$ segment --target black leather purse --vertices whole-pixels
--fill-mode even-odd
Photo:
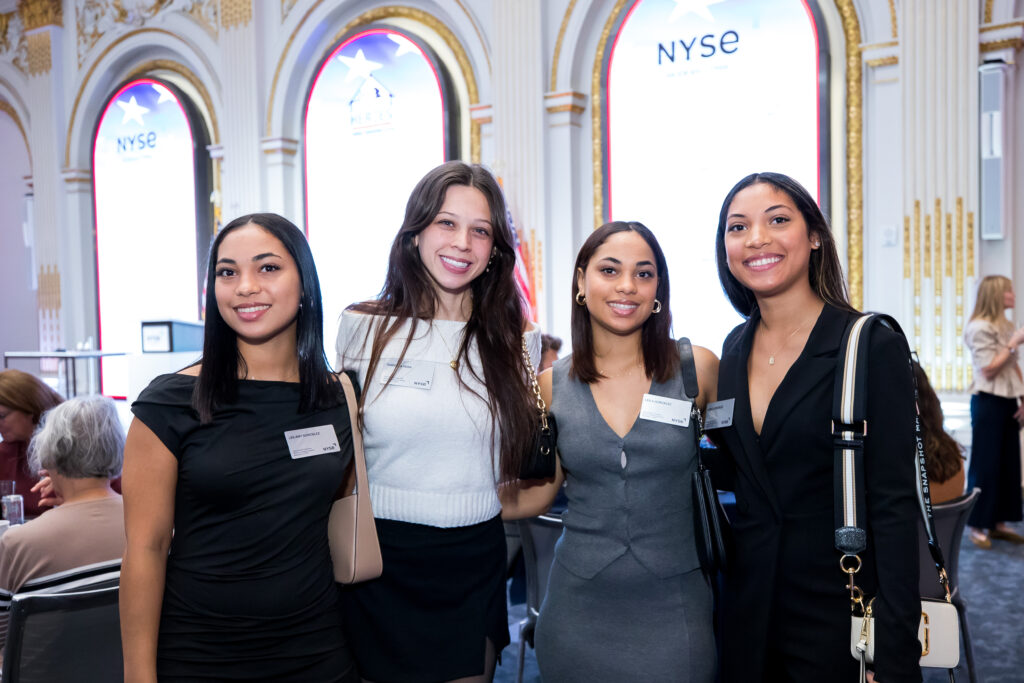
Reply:
[[[539,415],[538,418],[539,424],[534,442],[524,461],[519,474],[520,479],[546,479],[555,476],[556,461],[557,427],[554,416],[548,413],[546,405],[542,398],[535,370],[531,361],[524,336],[522,340],[522,355],[530,377],[531,389]]]
[[[719,499],[708,468],[703,464],[701,442],[703,434],[703,418],[696,406],[696,398],[699,392],[699,387],[691,343],[686,337],[677,341],[681,364],[684,393],[692,402],[691,413],[697,460],[697,469],[692,475],[692,493],[696,546],[701,567],[705,575],[712,576],[728,568],[728,538],[730,530],[728,519]]]

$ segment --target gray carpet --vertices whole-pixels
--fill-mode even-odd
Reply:
[[[965,536],[962,546],[960,560],[960,587],[966,603],[970,633],[973,642],[977,679],[982,683],[1024,683],[1024,545],[1016,545],[1003,541],[994,541],[991,550],[979,550]],[[502,661],[494,680],[499,683],[514,683],[517,671],[518,623],[525,615],[524,604],[510,605],[509,622],[513,643],[502,652]],[[533,650],[527,646],[523,682],[540,683],[540,678]],[[948,679],[944,671],[925,670],[925,683],[947,683]],[[962,663],[957,673],[957,683],[967,683],[968,677]],[[1017,531],[1024,534],[1024,524],[1015,524]]]

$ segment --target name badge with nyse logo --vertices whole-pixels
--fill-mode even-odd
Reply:
[[[692,402],[649,394],[644,394],[642,405],[639,418],[685,427],[689,425]]]
[[[298,459],[326,453],[338,452],[341,450],[336,435],[334,427],[329,425],[292,430],[284,432],[290,454],[292,459]]]
[[[396,373],[395,371],[398,364],[397,359],[383,359],[383,370],[379,372],[380,384],[388,384],[388,379],[391,378],[389,386],[409,387],[426,390],[431,388],[435,364],[429,362],[416,360],[403,360]],[[390,378],[393,372],[395,377]]]
[[[707,406],[704,424],[705,429],[708,430],[728,427],[732,425],[735,399],[730,398],[724,400],[711,403]]]

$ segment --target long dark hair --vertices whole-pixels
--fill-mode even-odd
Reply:
[[[812,197],[800,183],[786,175],[772,172],[762,172],[748,175],[737,183],[726,196],[721,207],[716,239],[716,259],[719,278],[724,292],[735,309],[744,317],[749,317],[758,306],[753,292],[738,281],[729,270],[724,240],[728,211],[736,195],[741,191],[757,183],[767,184],[784,193],[792,200],[806,223],[809,235],[817,235],[821,246],[810,253],[809,279],[811,287],[817,296],[830,305],[849,312],[856,312],[849,300],[846,283],[835,242],[827,221]]]
[[[650,315],[641,327],[641,345],[646,373],[660,383],[668,380],[679,368],[679,359],[675,344],[672,338],[669,273],[664,253],[652,232],[640,222],[613,221],[603,225],[590,234],[578,253],[573,273],[572,291],[573,303],[571,318],[571,327],[573,351],[570,374],[583,382],[590,384],[604,377],[596,369],[590,313],[587,306],[578,304],[576,297],[579,292],[577,273],[581,271],[585,273],[591,259],[600,246],[613,234],[630,231],[635,232],[644,239],[654,254],[658,281],[655,297],[662,304],[660,313]]]
[[[918,407],[922,434],[925,448],[926,468],[929,479],[936,483],[944,483],[956,475],[963,467],[962,446],[943,429],[943,415],[939,398],[930,383],[927,375],[916,359],[912,364],[918,392]]]
[[[485,386],[492,424],[501,434],[499,456],[501,478],[506,481],[517,478],[527,449],[532,445],[538,419],[526,384],[527,370],[521,351],[521,337],[527,318],[514,277],[515,257],[514,242],[501,189],[491,173],[481,166],[453,160],[434,168],[419,181],[408,200],[403,223],[392,244],[385,282],[378,299],[354,305],[350,309],[379,316],[379,320],[366,332],[373,335],[367,377],[373,377],[384,349],[407,320],[412,323],[400,355],[404,357],[420,320],[433,320],[439,301],[433,281],[422,262],[413,239],[431,224],[442,207],[448,189],[454,185],[478,189],[488,201],[494,243],[493,256],[487,270],[471,282],[470,289],[473,305],[456,358]],[[468,361],[468,351],[475,338],[483,371],[482,379]],[[459,385],[473,392],[459,376]]]
[[[257,225],[282,243],[296,264],[299,273],[301,289],[297,326],[297,352],[300,382],[299,412],[329,407],[337,403],[340,391],[329,368],[324,351],[322,335],[323,317],[320,286],[311,250],[301,230],[285,218],[273,213],[257,213],[236,218],[219,231],[210,248],[207,273],[206,312],[203,353],[199,375],[193,392],[192,403],[203,423],[211,422],[215,408],[238,401],[238,371],[246,369],[245,361],[238,348],[236,332],[221,318],[216,299],[216,265],[219,247],[225,237],[234,230],[249,224]]]

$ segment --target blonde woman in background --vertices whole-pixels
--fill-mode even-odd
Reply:
[[[989,549],[993,538],[1024,544],[1024,538],[1006,524],[1022,520],[1020,446],[1020,429],[1024,421],[1024,406],[1019,405],[1019,397],[1024,396],[1024,378],[1017,361],[1017,349],[1024,341],[1024,328],[1016,329],[1003,312],[1015,306],[1015,296],[1011,280],[1002,276],[987,276],[979,284],[975,307],[964,333],[964,340],[972,355],[973,379],[971,386],[972,450],[968,475],[968,489],[980,486],[981,492],[968,521],[971,541],[980,548]]]

